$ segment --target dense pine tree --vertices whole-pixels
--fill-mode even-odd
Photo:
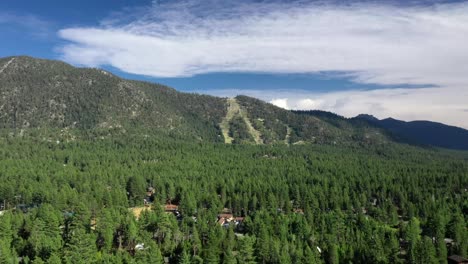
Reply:
[[[392,145],[383,150],[379,148],[344,148],[321,146],[265,146],[206,144],[163,138],[129,138],[125,136],[91,141],[78,140],[59,144],[29,137],[22,138],[10,137],[0,140],[0,200],[7,206],[0,216],[0,260],[17,262],[19,256],[26,263],[162,263],[165,257],[172,263],[443,263],[450,254],[466,255],[466,207],[467,193],[460,187],[468,184],[468,167],[465,154]],[[152,204],[145,207],[143,203],[148,186],[156,189]],[[232,214],[232,221],[221,226],[218,217],[222,212]],[[177,212],[165,212],[164,204],[179,206]]]

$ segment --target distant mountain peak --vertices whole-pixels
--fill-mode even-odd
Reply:
[[[360,115],[356,116],[356,118],[363,119],[370,121],[379,121],[379,119],[372,115],[368,114],[358,114]]]

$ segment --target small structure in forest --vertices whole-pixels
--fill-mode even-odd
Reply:
[[[465,258],[461,256],[457,255],[451,255],[453,256],[449,256],[447,260],[448,260],[448,264],[468,264],[468,259]]]
[[[90,229],[94,231],[95,229],[96,231],[97,224],[97,220],[94,216],[92,219],[91,217],[90,224]]]
[[[238,227],[243,223],[244,219],[244,217],[234,217],[232,213],[222,213],[218,215],[218,220],[217,222],[218,224],[227,228],[232,223],[237,227]]]
[[[178,205],[169,204],[165,204],[164,207],[165,212],[173,212],[178,211]]]
[[[455,244],[455,243],[454,239],[450,238],[444,238],[444,241],[447,246],[454,246]],[[435,241],[435,238],[434,239]]]
[[[243,217],[236,217],[235,220],[235,222],[234,222],[236,226],[237,229],[238,227],[238,230],[241,230],[243,226],[242,225],[244,221],[245,218]]]
[[[292,211],[297,214],[302,214],[303,215],[304,214],[304,210],[301,208],[297,208]]]
[[[182,215],[180,211],[179,210],[179,206],[171,203],[171,201],[168,201],[168,203],[164,205],[164,211],[167,213],[174,214],[172,215],[176,216],[177,220],[182,220]]]
[[[220,213],[225,214],[232,214],[232,210],[228,208],[223,208],[222,212]]]
[[[150,197],[154,195],[155,193],[155,188],[153,187],[148,187],[147,190],[147,196]]]
[[[146,249],[144,245],[146,244],[142,243],[138,243],[135,247],[134,249],[140,251]]]
[[[232,214],[230,213],[222,213],[218,215],[218,224],[222,226],[228,225],[230,222],[234,220],[234,218]]]
[[[150,206],[154,200],[155,188],[151,187],[149,187],[147,188],[146,197],[144,199],[144,205],[146,206]]]

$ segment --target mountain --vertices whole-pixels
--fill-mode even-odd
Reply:
[[[0,127],[19,131],[34,128],[54,128],[77,131],[88,130],[112,130],[116,132],[124,132],[135,128],[153,133],[163,132],[192,137],[199,138],[203,140],[216,140],[219,133],[215,126],[225,115],[225,103],[223,99],[210,96],[180,93],[173,89],[162,85],[125,80],[100,69],[88,69],[76,68],[63,62],[37,59],[26,57],[13,57],[0,59],[0,96]]]
[[[28,259],[36,263],[161,263],[163,258],[171,263],[225,263],[281,262],[290,263],[376,263],[413,263],[413,256],[428,256],[420,263],[433,263],[437,252],[445,254],[466,249],[465,215],[468,196],[468,153],[416,147],[400,144],[399,138],[374,122],[373,117],[347,118],[325,111],[288,111],[251,97],[222,98],[179,92],[163,85],[126,80],[101,70],[76,68],[62,62],[22,57],[0,58],[0,255],[1,263],[26,263]],[[443,239],[447,237],[453,241],[447,249]],[[433,244],[433,234],[437,237],[442,243]],[[408,234],[419,239],[408,239]]]
[[[108,72],[99,69],[77,68],[63,62],[20,56],[0,59],[0,129],[18,134],[48,133],[57,137],[74,138],[84,135],[104,137],[115,133],[129,133],[142,134],[146,136],[164,134],[169,136],[191,140],[232,143],[267,144],[303,144],[307,143],[330,144],[379,144],[388,142],[392,139],[381,129],[362,122],[351,122],[344,119],[337,121],[320,114],[307,114],[289,111],[250,97],[222,98],[205,95],[182,93],[163,85],[146,82],[122,79]]]
[[[448,148],[461,149],[468,149],[468,134],[466,130],[430,122],[405,122],[391,119],[379,120],[369,115],[348,119],[332,113],[321,111],[289,111],[250,97],[222,98],[211,96],[179,92],[167,86],[147,82],[127,80],[100,69],[77,68],[63,62],[19,56],[0,59],[0,131],[16,135],[37,134],[50,139],[69,140],[79,137],[104,137],[116,134],[125,134],[149,136],[158,136],[163,135],[188,140],[248,144],[320,144],[343,145],[373,145],[401,141],[406,143],[427,144]]]
[[[380,127],[389,131],[404,141],[418,144],[435,146],[444,148],[462,150],[468,150],[468,130],[461,128],[447,125],[440,123],[428,121],[415,121],[407,122],[390,118],[380,120],[372,116],[366,115],[360,115],[355,118],[366,120]]]

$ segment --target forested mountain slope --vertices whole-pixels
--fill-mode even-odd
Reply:
[[[346,118],[333,113],[317,110],[312,110],[308,111],[292,111],[295,113],[315,117],[332,125],[339,129],[341,132],[346,131],[354,131],[353,139],[361,143],[365,139],[369,140],[369,135],[374,135],[374,140],[380,134],[380,142],[385,142],[385,139],[395,142],[402,143],[424,147],[438,147],[456,150],[468,150],[468,130],[461,128],[447,125],[440,123],[428,121],[413,121],[407,122],[390,118],[380,120],[371,115],[366,114],[362,114],[352,118]]]
[[[366,115],[361,115],[356,118],[364,119],[375,125],[387,130],[407,141],[420,144],[429,145],[452,149],[468,150],[468,130],[435,122],[427,121],[415,121],[407,122],[390,118],[380,120],[374,117]]]
[[[377,145],[392,142],[402,142],[412,144],[423,144],[456,149],[468,149],[468,134],[466,130],[430,122],[404,122],[392,119],[378,120],[361,117],[349,119],[325,111],[289,111],[250,97],[222,98],[205,95],[183,93],[163,85],[138,81],[126,80],[99,69],[77,68],[62,62],[20,56],[0,59],[0,129],[21,135],[38,133],[59,140],[66,140],[82,137],[99,137],[118,134],[129,134],[149,136],[164,134],[174,138],[195,140],[206,142],[221,142],[239,144],[307,144],[351,145]]]
[[[125,80],[99,69],[76,68],[62,62],[23,57],[9,57],[0,60],[0,128],[11,129],[16,133],[28,133],[35,128],[48,129],[58,129],[78,137],[83,130],[88,134],[99,130],[99,135],[111,133],[136,133],[150,135],[161,133],[167,134],[180,138],[188,138],[212,142],[265,144],[279,143],[284,144],[312,143],[327,144],[379,144],[388,142],[389,138],[380,129],[373,127],[357,127],[350,123],[340,127],[319,116],[303,115],[282,109],[262,101],[244,96],[229,99],[203,95],[182,93],[166,86],[145,82]]]
[[[171,88],[161,85],[142,82],[125,80],[99,69],[86,69],[76,68],[62,62],[37,59],[26,57],[13,57],[0,60],[0,65],[5,65],[3,70],[0,74],[0,127],[18,130],[32,128],[98,129],[123,131],[131,129],[138,129],[145,131],[172,133],[186,137],[194,137],[211,141],[219,140],[217,125],[225,114],[225,100],[210,96],[180,93]]]

